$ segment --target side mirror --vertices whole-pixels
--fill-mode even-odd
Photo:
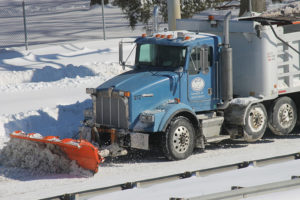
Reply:
[[[127,41],[129,42],[125,41],[126,42],[120,41],[119,44],[119,63],[122,67],[122,68],[124,71],[126,66],[127,67],[133,68],[134,67],[130,65],[126,65],[127,62],[130,57],[134,51],[134,50],[136,47],[137,46],[134,41]],[[126,44],[135,44],[135,45],[130,52],[125,61],[123,61],[123,46],[124,42]]]
[[[123,70],[125,70],[125,62],[123,60],[123,43],[121,40],[119,43],[119,63],[122,67]]]
[[[180,68],[177,68],[175,72],[180,73],[182,73],[184,69],[183,67],[178,67]]]

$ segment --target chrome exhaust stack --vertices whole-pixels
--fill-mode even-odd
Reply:
[[[221,78],[221,97],[223,101],[223,103],[219,105],[218,109],[225,109],[229,106],[230,102],[233,98],[233,84],[232,63],[232,48],[230,48],[229,37],[229,21],[231,17],[231,12],[228,12],[225,17],[224,22],[224,27],[223,32],[224,42],[222,50],[221,59],[222,59]]]

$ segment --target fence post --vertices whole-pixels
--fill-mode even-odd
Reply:
[[[23,0],[22,4],[23,10],[23,19],[24,27],[25,41],[25,47],[27,51],[28,49],[28,42],[27,33],[26,20],[25,5],[25,1]]]
[[[102,16],[103,30],[103,37],[105,41],[106,39],[105,30],[105,26],[104,13],[104,0],[101,1],[102,7]]]

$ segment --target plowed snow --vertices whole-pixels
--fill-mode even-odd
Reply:
[[[60,148],[52,144],[47,144],[29,141],[16,139],[10,139],[6,146],[0,151],[0,165],[8,167],[13,167],[26,169],[30,170],[32,175],[43,175],[51,173],[59,174],[64,173],[82,176],[92,176],[92,173],[79,167],[78,166],[75,161],[70,161],[64,153],[60,149]]]

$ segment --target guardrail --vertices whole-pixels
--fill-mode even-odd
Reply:
[[[65,200],[78,200],[90,198],[96,196],[107,193],[124,190],[135,188],[143,188],[157,184],[162,183],[168,182],[180,179],[189,178],[193,176],[202,177],[223,172],[245,168],[249,166],[264,166],[282,162],[290,161],[291,160],[300,159],[300,153],[294,153],[292,154],[282,155],[263,159],[247,161],[217,167],[211,168],[192,171],[154,178],[119,184],[111,186],[82,191],[45,198],[42,200],[52,200],[56,199]],[[170,200],[194,200],[199,199],[203,200],[224,199],[231,199],[235,197],[250,195],[257,193],[261,193],[260,187],[264,187],[264,191],[273,191],[277,188],[287,188],[296,186],[300,186],[300,179],[293,179],[290,181],[285,181],[272,184],[268,184],[264,185],[246,188],[235,187],[231,188],[236,190],[220,193],[185,199],[181,198],[170,198]]]
[[[266,194],[275,192],[298,188],[300,187],[300,178],[296,176],[293,176],[291,180],[285,181],[276,182],[272,183],[253,186],[244,188],[236,186],[233,186],[231,191],[222,192],[213,194],[199,196],[195,197],[187,198],[170,198],[170,200],[222,200],[229,200],[234,199],[234,200],[247,198]]]

